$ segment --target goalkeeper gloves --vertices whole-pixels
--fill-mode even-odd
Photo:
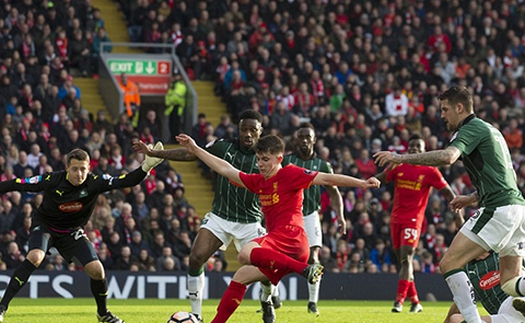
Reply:
[[[162,158],[157,157],[153,157],[146,155],[143,163],[141,167],[144,172],[148,173],[155,167],[161,163],[164,159]],[[158,141],[155,145],[154,147],[150,144],[147,146],[151,149],[156,150],[163,150],[164,148],[162,142]]]

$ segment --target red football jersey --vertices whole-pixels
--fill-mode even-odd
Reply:
[[[421,224],[424,219],[425,208],[426,209],[431,188],[434,187],[439,190],[445,188],[448,184],[440,172],[436,167],[405,164],[401,164],[387,173],[387,181],[394,181],[394,203],[391,218],[391,223],[416,223]]]
[[[273,177],[266,179],[260,174],[252,174],[240,173],[240,179],[249,191],[256,193],[259,197],[264,215],[268,232],[280,227],[288,225],[293,225],[303,227],[302,203],[303,201],[303,190],[309,187],[318,172],[308,170],[289,164],[278,171]]]

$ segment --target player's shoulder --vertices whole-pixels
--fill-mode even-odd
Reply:
[[[114,180],[118,178],[123,175],[116,175],[105,173],[106,174],[101,174],[89,173],[86,179],[85,184],[90,185],[99,185],[105,182],[109,182],[111,185]]]
[[[295,153],[288,153],[283,156],[283,160],[282,165],[284,166],[288,164],[292,163],[293,160],[297,159],[297,154]]]
[[[59,181],[66,180],[67,174],[68,173],[64,170],[60,170],[60,171],[49,172],[43,173],[45,174],[33,176],[33,178],[39,178],[41,181],[46,182],[54,182]]]
[[[307,169],[293,164],[289,164],[285,166],[284,166],[282,170],[283,174],[287,175],[296,174],[307,174],[309,175],[316,171],[314,171]]]
[[[490,129],[494,127],[489,123],[479,118],[475,117],[465,123],[459,128],[457,132],[457,136],[484,136],[490,134]]]
[[[220,151],[225,151],[233,149],[236,149],[237,145],[237,144],[236,140],[228,139],[217,139],[211,141],[206,144],[205,149],[209,151],[219,152]]]

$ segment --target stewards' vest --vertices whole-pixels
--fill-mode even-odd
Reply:
[[[170,87],[165,97],[165,102],[166,108],[164,114],[169,117],[175,107],[178,106],[177,115],[180,116],[184,113],[184,109],[186,104],[186,99],[187,87],[183,81],[176,82],[174,87]]]
[[[127,85],[125,86],[121,83],[119,83],[121,89],[123,90],[124,94],[124,103],[126,107],[127,113],[130,118],[133,114],[133,111],[131,109],[131,104],[133,104],[140,107],[141,101],[138,86],[133,82],[128,80]]]

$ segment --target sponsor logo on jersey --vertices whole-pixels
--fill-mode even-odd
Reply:
[[[482,276],[479,282],[479,287],[484,290],[489,290],[493,288],[500,283],[500,275],[499,271],[494,270]]]
[[[80,202],[76,201],[74,202],[70,202],[59,205],[58,209],[63,212],[69,213],[73,212],[77,212],[81,210],[83,208],[83,204]]]
[[[102,175],[102,179],[103,179],[107,181],[109,181],[109,185],[112,185],[114,178],[114,177],[108,174],[104,174]]]
[[[312,174],[312,171],[310,170],[305,169],[304,172],[304,173],[308,175]]]
[[[88,192],[86,190],[82,190],[79,195],[79,198],[82,198],[88,196]]]
[[[42,176],[34,176],[30,178],[28,178],[28,182],[31,184],[35,184],[39,183],[42,179]]]
[[[62,196],[64,192],[65,191],[61,191],[57,190],[55,192],[62,197]]]
[[[38,175],[39,176],[28,177],[20,179],[16,179],[16,182],[22,184],[36,184],[38,183],[42,180],[42,176]]]

